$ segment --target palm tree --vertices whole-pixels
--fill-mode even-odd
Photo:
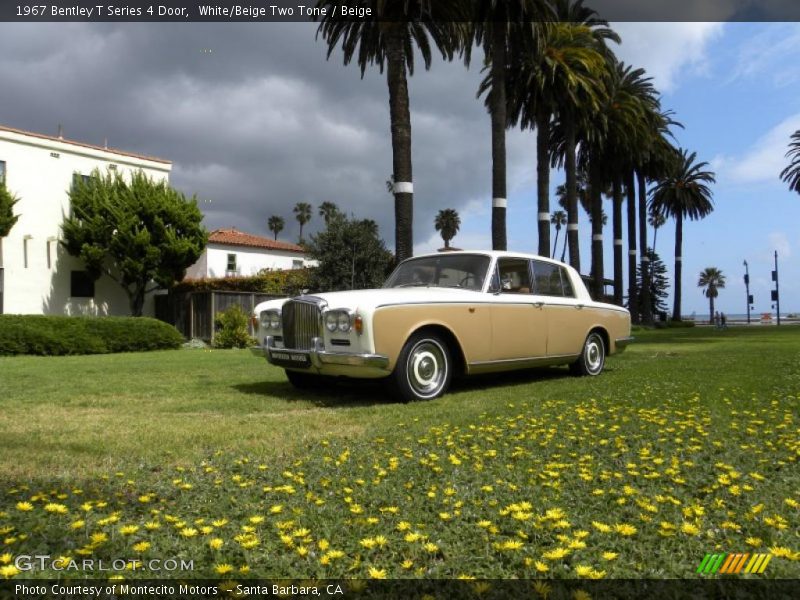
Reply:
[[[283,218],[276,215],[274,215],[268,218],[268,229],[274,233],[274,239],[276,240],[279,233],[283,230],[285,226],[285,222]]]
[[[648,223],[653,227],[654,233],[653,240],[653,244],[652,248],[654,253],[656,248],[657,234],[658,229],[663,226],[666,222],[666,217],[661,214],[657,213],[650,213],[648,219]]]
[[[415,46],[423,60],[426,70],[431,65],[431,40],[446,60],[451,60],[465,39],[464,28],[470,18],[461,14],[466,8],[464,3],[453,0],[406,0],[402,2],[390,2],[386,0],[364,0],[359,5],[371,9],[368,17],[354,19],[341,13],[339,0],[317,0],[316,8],[327,8],[317,31],[328,44],[328,59],[340,42],[344,55],[344,63],[348,64],[355,58],[361,70],[362,79],[369,64],[376,64],[382,73],[385,66],[389,93],[394,182],[393,189],[395,201],[395,251],[397,260],[403,260],[413,255],[413,189],[411,147],[411,127],[407,75],[413,75]]]
[[[449,243],[459,230],[461,222],[460,217],[457,211],[453,209],[444,209],[439,211],[435,219],[435,230],[440,232],[446,248],[450,248]]]
[[[561,210],[557,210],[551,215],[550,222],[555,226],[556,234],[555,239],[553,245],[553,249],[551,257],[554,258],[555,256],[559,233],[562,227],[567,224],[567,213]]]
[[[673,320],[681,320],[681,283],[683,220],[687,218],[694,220],[703,218],[713,211],[712,194],[708,184],[716,183],[714,173],[703,169],[709,164],[705,162],[696,162],[696,152],[689,154],[687,150],[681,149],[670,174],[658,183],[651,192],[650,209],[666,217],[674,218],[676,222],[675,249],[675,266],[674,270],[675,286],[673,313]]]
[[[790,163],[781,173],[781,179],[789,185],[790,190],[800,193],[800,129],[791,136],[792,141],[786,154],[786,157],[791,159]]]
[[[484,62],[489,70],[488,85],[481,84],[478,94],[488,90],[486,102],[491,119],[492,169],[492,247],[496,250],[507,250],[506,217],[507,199],[506,176],[506,152],[505,131],[508,126],[507,86],[506,77],[510,67],[523,52],[522,47],[527,44],[526,53],[536,44],[542,23],[535,23],[536,18],[541,19],[551,14],[549,5],[546,0],[476,0],[473,4],[472,26],[470,38],[464,44],[465,60],[469,64],[473,42],[481,46],[484,52]]]
[[[318,210],[319,214],[323,219],[327,228],[329,226],[332,219],[340,212],[338,206],[334,203],[329,201],[325,201],[320,204]]]
[[[718,290],[725,288],[726,279],[722,272],[717,267],[708,267],[699,274],[698,287],[704,288],[704,294],[709,300],[709,322],[713,324],[715,315],[714,304],[715,300],[718,296]]]
[[[302,234],[304,225],[310,221],[312,214],[312,208],[310,204],[305,202],[300,202],[295,205],[293,210],[296,219],[300,225],[299,241],[302,242],[303,238]]]

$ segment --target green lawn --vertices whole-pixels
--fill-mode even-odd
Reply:
[[[339,385],[315,394],[291,389],[282,372],[246,351],[193,350],[60,358],[23,357],[0,358],[0,576],[15,576],[9,562],[18,554],[42,553],[72,557],[181,557],[195,560],[193,575],[347,577],[690,577],[706,552],[773,552],[766,577],[800,577],[800,493],[798,399],[800,395],[800,327],[714,330],[706,328],[643,332],[625,354],[608,360],[606,373],[595,379],[572,378],[561,368],[465,380],[442,400],[406,405],[390,402],[379,385]]]

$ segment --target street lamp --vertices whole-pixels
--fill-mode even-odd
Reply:
[[[745,269],[744,281],[746,288],[747,314],[747,322],[749,326],[751,319],[751,306],[753,303],[753,296],[750,295],[749,288],[749,273],[748,264],[746,260],[743,261]]]
[[[777,325],[780,326],[780,314],[779,291],[778,262],[778,258],[777,251],[774,252],[775,264],[775,268],[772,272],[772,279],[775,283],[775,289],[771,291],[771,297],[773,302],[775,302],[777,313]]]

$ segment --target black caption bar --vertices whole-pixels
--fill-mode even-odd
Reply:
[[[384,3],[376,0],[343,0],[339,2],[327,2],[319,8],[317,0],[223,0],[207,2],[199,0],[53,0],[47,1],[3,0],[0,4],[0,21],[33,22],[230,22],[290,22],[317,20],[331,17],[349,19],[391,19],[377,12]],[[693,0],[588,0],[583,4],[597,11],[600,17],[612,22],[639,21],[651,22],[706,21],[800,21],[800,3],[796,0],[721,0],[712,2]],[[403,0],[392,0],[384,4],[389,5]],[[470,0],[464,0],[466,7]]]

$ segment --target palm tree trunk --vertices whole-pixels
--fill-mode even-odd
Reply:
[[[565,233],[565,237],[563,238],[562,247],[562,251],[560,259],[562,263],[563,262],[565,261],[568,237],[567,233]]]
[[[653,319],[651,308],[649,267],[649,258],[647,255],[647,221],[646,198],[646,183],[644,175],[637,170],[638,188],[639,216],[639,232],[641,248],[641,262],[642,284],[641,291],[640,306],[642,321],[645,325],[652,325]]]
[[[494,250],[507,250],[506,221],[507,203],[506,190],[506,158],[505,135],[507,122],[506,105],[505,73],[506,65],[506,48],[505,29],[499,24],[493,28],[491,109],[492,161],[492,246]]]
[[[628,263],[628,304],[630,309],[633,322],[638,324],[640,321],[640,308],[638,300],[638,292],[636,276],[637,251],[636,214],[636,192],[634,182],[634,174],[632,168],[627,174],[627,180],[626,184],[627,192],[627,207]]]
[[[656,247],[657,235],[658,227],[654,227],[654,240],[652,249],[654,255],[656,252]]]
[[[675,266],[674,270],[675,282],[674,288],[675,292],[673,310],[673,320],[681,321],[681,292],[682,258],[681,254],[682,250],[682,231],[683,217],[681,212],[678,212],[676,219],[675,246]]]
[[[397,261],[401,261],[413,255],[413,190],[411,148],[411,126],[405,56],[402,33],[403,23],[398,23],[393,26],[387,40],[387,80],[389,91],[394,184],[395,210],[395,252]]]
[[[623,257],[622,253],[623,249],[622,230],[622,185],[620,176],[615,174],[613,182],[613,237],[614,277],[614,293],[613,298],[615,304],[622,306],[623,302]]]
[[[708,295],[709,299],[709,306],[710,310],[709,317],[709,324],[714,324],[714,296],[710,294]]]
[[[548,149],[550,122],[550,112],[545,110],[538,110],[536,117],[537,139],[537,188],[538,210],[538,232],[539,244],[538,255],[547,256],[550,245],[550,232],[549,221],[550,217],[549,196],[549,154]]]
[[[570,115],[565,115],[564,123],[565,131],[565,155],[566,189],[568,221],[565,242],[569,244],[570,265],[580,273],[580,253],[579,248],[578,225],[577,175],[576,160],[576,143],[575,124]],[[562,263],[565,258],[562,252]]]
[[[591,273],[593,284],[593,297],[598,300],[602,300],[604,296],[603,238],[602,207],[601,177],[595,160],[591,160],[590,170],[590,186],[592,217],[591,229],[592,233],[591,247],[592,251],[592,262]]]
[[[553,258],[555,258],[556,251],[558,240],[560,230],[560,226],[556,226],[556,233],[553,245],[553,250],[551,256]]]

